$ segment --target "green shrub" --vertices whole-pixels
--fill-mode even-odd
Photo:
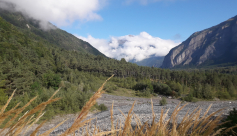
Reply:
[[[155,94],[156,93],[157,93],[165,95],[170,95],[168,96],[172,95],[172,91],[170,87],[166,84],[160,83],[155,83],[153,86]]]
[[[170,88],[172,90],[173,90],[171,94],[173,96],[177,97],[181,95],[181,90],[182,92],[183,88],[181,84],[177,82],[177,83],[173,81],[168,81],[167,84]]]
[[[198,98],[194,97],[193,96],[192,102],[198,102],[200,100]]]
[[[148,88],[144,90],[140,90],[136,92],[136,96],[143,97],[150,97],[151,95],[150,89]]]
[[[105,111],[109,109],[103,104],[100,104],[97,109],[101,111]]]
[[[182,98],[182,100],[186,101],[191,102],[193,101],[193,97],[192,93],[189,93],[188,95]]]
[[[105,92],[112,93],[118,89],[119,88],[115,85],[108,85],[103,88],[107,91]]]
[[[109,93],[113,93],[114,91],[110,88],[109,88],[105,90],[107,91],[105,92]]]
[[[142,92],[138,91],[136,91],[136,96],[141,97],[142,96]]]
[[[220,99],[230,99],[231,97],[229,93],[225,90],[221,91],[223,90],[221,90],[217,92],[217,97]]]
[[[229,128],[237,125],[237,111],[234,107],[233,110],[230,111],[228,116],[223,120],[223,122],[230,121],[226,123],[219,127],[222,128]],[[231,131],[226,134],[228,135],[234,135]],[[236,133],[237,133],[237,129],[236,127],[232,130]]]
[[[150,92],[146,91],[144,93],[143,91],[143,96],[146,97],[150,97],[151,96]]]
[[[165,97],[161,97],[163,98],[160,100],[160,105],[163,106],[167,104],[166,98]]]

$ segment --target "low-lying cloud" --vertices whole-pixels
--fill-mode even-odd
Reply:
[[[94,20],[102,20],[102,17],[96,13],[99,10],[105,5],[107,0],[0,0],[0,8],[13,11],[22,12],[24,15],[41,21],[40,23],[42,28],[46,30],[49,26],[48,25],[48,21],[49,21],[55,24],[60,27],[61,26],[66,26],[71,24],[78,20],[81,22],[84,22]]]
[[[120,60],[121,58],[125,58],[128,61],[134,60],[136,61],[140,61],[144,59],[148,58],[152,56],[165,56],[170,50],[171,49],[181,43],[170,40],[165,40],[158,37],[154,37],[150,35],[146,32],[142,32],[138,35],[129,35],[118,37],[110,37],[110,40],[101,39],[97,39],[93,37],[90,35],[88,37],[76,36],[79,38],[90,43],[93,46],[106,55],[106,56]]]

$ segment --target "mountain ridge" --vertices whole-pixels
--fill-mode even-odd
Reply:
[[[61,48],[63,48],[67,50],[72,50],[81,52],[88,53],[95,55],[100,55],[105,56],[104,54],[99,51],[87,42],[82,40],[67,32],[58,28],[52,24],[48,22],[48,26],[49,24],[52,29],[46,30],[42,30],[44,29],[40,28],[40,21],[30,18],[25,17],[22,13],[18,12],[13,12],[7,11],[3,9],[0,9],[0,15],[3,19],[24,31],[30,31],[36,35],[46,40],[50,43],[55,45]]]
[[[237,48],[237,16],[234,17],[229,19],[215,26],[194,33],[186,40],[179,45],[170,50],[170,51],[165,57],[163,63],[161,67],[164,68],[182,67],[186,65],[187,67],[190,66],[194,66],[217,65],[235,65],[237,61],[237,54],[236,56]]]

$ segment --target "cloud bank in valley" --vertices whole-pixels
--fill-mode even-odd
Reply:
[[[154,37],[150,35],[146,32],[142,32],[138,35],[129,35],[118,37],[110,37],[110,40],[101,39],[97,39],[93,37],[90,35],[88,37],[76,36],[81,39],[88,42],[93,46],[106,55],[106,56],[120,60],[121,58],[125,58],[128,61],[134,60],[136,61],[140,61],[144,59],[148,58],[154,55],[157,56],[165,56],[170,50],[171,49],[181,43],[170,40],[165,40],[158,37]]]
[[[66,26],[71,24],[77,20],[84,22],[94,20],[102,20],[102,17],[96,13],[99,10],[105,5],[107,0],[0,0],[0,8],[3,8],[8,10],[21,12],[26,16],[39,20],[40,20],[41,28],[46,29],[50,26],[47,25],[49,21],[57,25],[58,26]]]

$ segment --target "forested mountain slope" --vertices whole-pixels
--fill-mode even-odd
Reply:
[[[162,68],[182,67],[184,66],[189,67],[193,67],[200,66],[198,67],[214,65],[217,66],[230,66],[237,65],[237,16],[234,17],[228,20],[210,28],[206,29],[202,31],[196,32],[193,34],[185,41],[178,46],[171,49],[169,53],[165,56],[162,66]]]
[[[77,38],[71,34],[67,33],[67,32],[60,29],[50,23],[47,24],[51,26],[51,29],[49,30],[42,30],[39,24],[40,22],[36,20],[29,18],[28,18],[24,16],[20,13],[5,11],[7,10],[0,9],[0,16],[7,21],[12,24],[16,27],[26,35],[28,36],[33,33],[35,35],[40,37],[50,43],[62,48],[69,50],[73,50],[82,52],[86,53],[90,53],[96,55],[104,55],[95,48],[89,44],[89,43]]]

